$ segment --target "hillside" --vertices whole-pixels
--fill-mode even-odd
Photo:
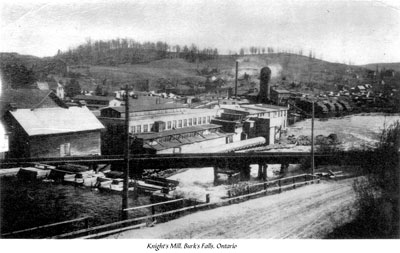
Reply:
[[[313,89],[317,90],[335,90],[336,84],[342,84],[352,86],[366,81],[367,71],[365,68],[357,66],[349,66],[344,64],[332,63],[299,55],[280,53],[276,54],[257,55],[239,56],[220,56],[216,59],[195,63],[188,62],[183,59],[166,59],[154,61],[146,64],[120,65],[115,67],[105,66],[91,66],[87,74],[98,80],[114,80],[114,83],[134,83],[140,80],[148,80],[152,89],[159,87],[161,83],[172,85],[186,83],[194,85],[205,82],[207,76],[211,75],[207,70],[217,69],[219,73],[213,73],[216,77],[220,77],[225,80],[225,84],[233,87],[235,74],[235,60],[239,61],[239,78],[244,76],[245,73],[251,76],[251,81],[258,85],[258,80],[260,69],[266,66],[270,67],[272,71],[272,84],[276,84],[284,88],[305,91]]]
[[[379,69],[385,68],[386,69],[392,69],[397,72],[400,72],[400,62],[396,63],[374,63],[360,66],[366,68],[373,70],[376,70],[377,65]]]
[[[78,79],[85,89],[94,90],[97,83],[107,85],[109,90],[115,90],[126,84],[133,84],[149,80],[150,89],[157,89],[167,86],[174,86],[178,84],[187,84],[194,86],[204,84],[209,76],[213,75],[222,78],[227,86],[233,86],[235,75],[235,61],[239,61],[239,78],[243,77],[245,73],[250,76],[250,80],[257,88],[260,69],[266,66],[270,67],[272,71],[272,84],[287,89],[306,92],[318,92],[322,90],[336,90],[338,84],[353,86],[360,83],[372,81],[367,78],[368,71],[365,67],[333,63],[300,55],[284,53],[265,54],[236,56],[221,55],[214,59],[197,62],[189,62],[181,58],[164,59],[138,64],[126,64],[115,66],[70,66],[70,70],[76,73],[70,76]],[[39,79],[47,74],[55,74],[56,67],[51,68],[48,66],[60,66],[60,61],[57,57],[51,58],[41,58],[1,53],[1,62],[10,62],[17,58],[18,63],[25,62],[30,66],[34,66],[34,71],[38,72]]]

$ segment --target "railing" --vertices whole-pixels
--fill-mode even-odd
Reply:
[[[155,223],[155,218],[178,213],[192,210],[196,210],[201,208],[215,206],[213,207],[220,206],[224,204],[232,204],[234,200],[244,199],[245,198],[249,199],[250,197],[278,190],[280,194],[284,189],[293,188],[310,183],[319,183],[320,179],[318,177],[308,174],[299,175],[260,183],[249,186],[249,188],[254,188],[261,185],[266,188],[262,190],[248,193],[243,195],[230,197],[219,201],[211,203],[209,194],[206,195],[206,202],[159,213],[155,214],[154,207],[167,204],[180,202],[187,200],[182,198],[146,205],[124,209],[124,211],[128,211],[152,207],[152,215],[135,218],[94,227],[64,234],[53,237],[58,239],[63,238],[81,238],[86,239],[99,238],[129,230],[146,226],[150,223],[142,221],[153,221],[150,225]],[[301,178],[305,180],[300,182],[295,180]],[[270,187],[271,184],[276,184],[278,186]],[[292,182],[289,184],[284,184],[288,181]],[[135,224],[138,222],[142,222],[143,223]]]
[[[274,180],[250,185],[247,185],[244,191],[247,192],[247,195],[251,193],[252,192],[252,188],[258,188],[262,185],[263,193],[267,193],[267,191],[271,191],[278,190],[280,193],[284,189],[292,187],[292,188],[296,188],[297,186],[304,185],[310,183],[318,182],[319,184],[319,177],[309,174],[303,174],[299,175],[293,176]],[[231,198],[237,196],[230,189],[228,192],[228,198]],[[297,179],[304,180],[304,181],[297,182],[300,181]],[[278,185],[275,187],[270,187],[274,185]],[[288,184],[286,183],[291,182]],[[240,194],[243,195],[245,194]]]
[[[65,221],[49,224],[35,227],[21,230],[15,231],[8,233],[1,234],[2,239],[3,238],[27,238],[29,237],[27,237],[23,235],[29,232],[30,233],[29,238],[31,238],[32,238],[32,234],[38,233],[37,234],[37,238],[49,237],[48,231],[49,229],[53,229],[57,227],[68,225],[73,223],[82,222],[82,220],[85,224],[85,228],[89,228],[89,220],[93,217],[87,216],[79,218]],[[42,231],[47,230],[47,233]]]

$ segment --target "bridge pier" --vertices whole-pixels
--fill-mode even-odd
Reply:
[[[214,178],[213,183],[214,181],[214,186],[218,185],[218,168],[217,166],[213,166]]]
[[[259,163],[258,166],[258,177],[256,177],[260,180],[266,181],[267,179],[267,172],[268,164]]]

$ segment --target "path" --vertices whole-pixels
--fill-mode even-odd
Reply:
[[[259,198],[236,204],[199,212],[185,216],[181,218],[147,228],[129,231],[111,236],[110,238],[139,238],[143,239],[156,238],[170,239],[175,238],[181,239],[230,238],[317,238],[322,238],[335,227],[351,220],[354,214],[353,205],[355,198],[355,194],[352,188],[353,179],[347,179],[342,181],[323,181],[319,184],[310,185],[278,194]]]

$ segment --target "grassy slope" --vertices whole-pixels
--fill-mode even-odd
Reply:
[[[206,67],[212,68],[216,68],[220,71],[219,76],[225,79],[231,85],[234,83],[235,61],[239,60],[239,76],[243,76],[245,72],[251,76],[253,81],[257,83],[260,69],[269,65],[273,73],[272,84],[277,83],[286,88],[290,88],[289,84],[293,81],[305,83],[311,82],[315,82],[314,88],[328,90],[334,90],[335,84],[348,80],[350,85],[354,85],[357,81],[354,77],[355,73],[362,77],[365,72],[365,68],[358,66],[349,66],[344,64],[332,63],[316,59],[310,59],[304,56],[282,53],[276,53],[274,54],[235,56],[219,56],[219,58],[198,63],[191,63],[181,59],[166,59],[154,61],[146,64],[121,65],[116,67],[110,66],[91,66],[89,76],[93,77],[96,83],[101,84],[104,79],[113,80],[114,86],[112,89],[118,89],[123,83],[135,83],[136,80],[149,80],[151,89],[155,87],[164,79],[168,79],[170,83],[182,83],[189,82],[195,84],[206,80],[205,76],[198,75],[198,71]],[[84,84],[85,89],[94,89],[93,84],[86,78],[81,78],[80,83]],[[34,57],[18,55],[18,58],[24,59],[29,62],[47,60]],[[286,81],[282,83],[282,77],[285,77]],[[303,86],[297,89],[303,90]]]
[[[197,64],[188,62],[182,59],[166,59],[155,61],[145,64],[121,65],[117,67],[99,66],[91,66],[90,73],[95,79],[112,79],[116,82],[131,82],[135,80],[149,79],[152,87],[161,79],[169,79],[172,83],[189,81],[195,83],[205,81],[205,77],[199,75],[197,70],[207,67],[212,68],[216,68],[220,70],[220,76],[232,84],[234,79],[235,61],[239,60],[239,77],[246,73],[251,75],[254,81],[258,82],[257,78],[262,67],[270,66],[274,75],[272,81],[274,83],[280,82],[282,77],[286,77],[287,84],[293,81],[302,82],[307,82],[311,81],[317,83],[323,88],[332,89],[333,85],[343,80],[350,80],[350,84],[356,82],[353,75],[358,74],[362,76],[365,72],[364,68],[356,66],[349,66],[344,64],[332,63],[316,59],[310,59],[306,56],[294,55],[279,53],[281,54],[275,54],[244,56],[221,56],[217,59],[205,61]]]
[[[362,67],[368,68],[372,70],[376,70],[377,65],[379,69],[383,68],[388,69],[392,69],[399,73],[400,69],[400,63],[375,63],[371,64],[363,65]]]

